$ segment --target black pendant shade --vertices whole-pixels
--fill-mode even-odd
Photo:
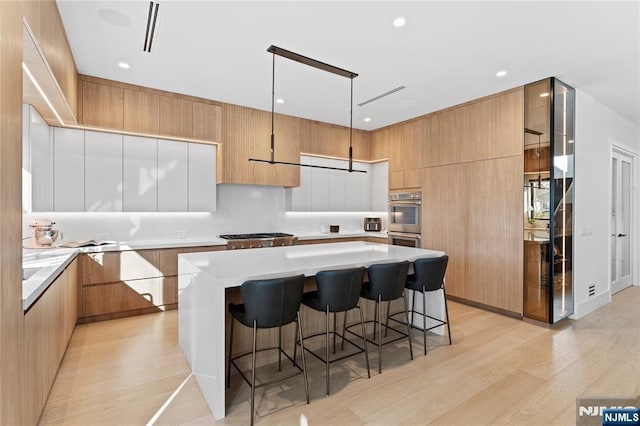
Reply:
[[[358,74],[325,63],[273,45],[266,50],[273,54],[272,67],[272,95],[270,153],[270,160],[250,158],[249,161],[265,163],[307,167],[354,172],[366,173],[366,170],[353,170],[353,149],[352,145],[353,133],[353,80]],[[347,169],[343,168],[288,162],[275,161],[275,137],[274,132],[275,110],[275,57],[276,55],[328,72],[344,77],[349,78],[351,82],[350,105],[349,153],[348,151],[349,165]]]

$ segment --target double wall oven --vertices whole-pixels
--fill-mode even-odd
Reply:
[[[421,210],[422,196],[421,192],[394,192],[389,194],[388,213],[388,234],[389,244],[413,247],[421,247]]]

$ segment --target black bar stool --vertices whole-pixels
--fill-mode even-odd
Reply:
[[[229,304],[229,311],[232,317],[230,331],[229,353],[227,371],[227,388],[230,383],[230,374],[231,364],[235,367],[243,378],[251,386],[251,424],[253,424],[254,416],[254,410],[256,367],[256,351],[278,350],[278,366],[280,371],[282,354],[289,358],[298,369],[303,373],[307,405],[309,401],[309,394],[304,350],[302,350],[302,369],[287,353],[282,350],[280,327],[296,321],[296,332],[303,348],[302,337],[302,327],[299,310],[302,298],[305,276],[299,275],[290,277],[262,280],[252,280],[244,282],[241,287],[241,293],[244,304]],[[232,357],[232,351],[234,319],[246,326],[253,328],[253,342],[252,351]],[[273,347],[256,350],[257,329],[279,327],[278,347]],[[234,360],[252,354],[251,381],[247,378],[236,364]],[[292,377],[300,372],[295,373],[266,382],[258,386],[263,386]]]
[[[363,267],[338,270],[322,271],[316,274],[317,291],[310,292],[303,295],[302,303],[310,308],[320,312],[324,312],[326,316],[326,332],[304,337],[305,340],[325,334],[326,349],[324,358],[307,348],[310,353],[326,364],[326,395],[330,395],[330,383],[329,364],[346,358],[364,351],[366,364],[369,379],[371,377],[370,372],[366,338],[365,339],[364,319],[363,312],[359,300],[365,271]],[[336,316],[338,312],[344,312],[344,317],[345,324],[347,312],[357,307],[360,311],[360,322],[363,335],[363,347],[345,338],[344,333],[344,326],[341,337],[336,331]],[[336,353],[336,335],[340,336],[343,350],[345,340],[360,351],[330,360],[329,347],[329,340],[331,333],[333,337],[333,352]],[[333,313],[334,329],[330,332],[330,313]]]
[[[404,289],[406,284],[409,261],[400,262],[370,265],[368,268],[368,275],[369,281],[367,285],[363,286],[361,297],[370,300],[374,300],[376,304],[374,327],[374,336],[377,328],[377,339],[372,341],[378,345],[378,355],[379,373],[381,373],[382,359],[382,338],[381,331],[383,325],[386,331],[389,327],[401,336],[395,339],[385,342],[385,344],[394,342],[406,337],[409,344],[410,357],[413,361],[413,354],[410,335],[410,328],[408,324],[408,309],[406,299],[405,300],[405,313],[407,317],[407,329],[406,333],[382,323],[381,308],[382,301],[390,302],[400,298],[404,298]]]
[[[427,355],[427,331],[442,326],[446,324],[449,341],[451,345],[451,335],[445,286],[444,279],[448,263],[448,256],[446,255],[436,258],[424,258],[416,259],[413,266],[415,272],[407,278],[406,289],[413,290],[413,300],[411,312],[410,323],[411,327],[418,328],[413,325],[413,314],[422,315],[423,323],[424,354]],[[445,311],[445,319],[436,318],[427,314],[426,307],[426,293],[441,290],[442,290],[444,299]],[[422,293],[423,299],[423,312],[415,311],[415,297],[417,292]],[[435,326],[427,327],[427,317],[437,322]],[[389,318],[397,322],[403,322],[393,318],[394,313]]]

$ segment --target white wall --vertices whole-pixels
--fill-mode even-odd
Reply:
[[[574,252],[574,297],[575,305],[573,318],[578,319],[610,301],[609,285],[610,269],[610,242],[611,156],[612,144],[622,146],[634,152],[640,152],[640,128],[601,103],[576,89],[575,166]],[[634,284],[638,285],[638,259],[640,255],[640,247],[636,244],[634,258]],[[638,164],[634,164],[635,171],[633,192],[638,200],[639,173]],[[634,230],[639,238],[639,216],[637,206],[634,215]],[[588,297],[588,287],[595,283],[596,296]]]
[[[212,237],[227,233],[272,232],[288,232],[296,234],[319,232],[322,225],[336,224],[341,226],[341,231],[358,231],[363,229],[363,217],[372,216],[372,212],[333,212],[317,213],[307,212],[293,213],[284,211],[284,188],[279,187],[224,184],[218,185],[217,200],[217,211],[213,213],[104,213],[97,212],[81,213],[36,213],[25,216],[23,220],[23,236],[27,237],[30,233],[26,226],[28,219],[39,217],[50,218],[56,222],[56,228],[64,232],[64,241],[91,239],[107,239],[120,241],[145,240],[163,238],[179,238],[178,233],[186,232],[185,238]],[[374,215],[386,219],[386,211]]]

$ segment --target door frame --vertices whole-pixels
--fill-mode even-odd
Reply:
[[[610,147],[610,151],[608,169],[608,215],[607,219],[608,225],[608,236],[612,235],[613,230],[611,223],[612,199],[612,161],[614,153],[622,154],[630,157],[632,162],[631,193],[631,238],[631,286],[640,286],[638,279],[639,268],[640,264],[637,256],[640,252],[638,231],[640,231],[640,217],[639,219],[640,206],[638,192],[638,182],[640,178],[640,154],[624,145],[612,142]],[[611,261],[612,253],[610,241],[607,245],[607,264],[608,290],[611,297],[612,291],[611,287],[612,281],[611,276],[612,272]]]

